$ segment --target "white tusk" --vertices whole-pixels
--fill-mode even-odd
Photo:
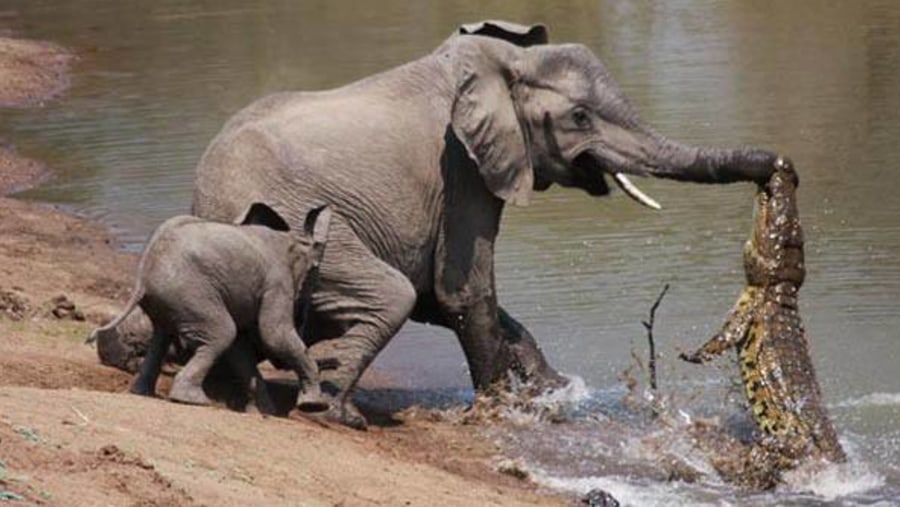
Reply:
[[[647,195],[629,180],[624,174],[614,172],[613,177],[615,181],[622,190],[625,193],[638,202],[650,208],[657,210],[661,210],[661,205],[655,200]]]

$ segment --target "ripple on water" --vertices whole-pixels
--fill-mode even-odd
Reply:
[[[831,408],[847,408],[860,407],[883,406],[900,406],[900,393],[890,393],[878,392],[864,395],[859,397],[846,400],[833,404]]]

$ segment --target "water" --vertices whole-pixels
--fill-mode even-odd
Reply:
[[[702,2],[679,1],[637,4],[611,1],[527,4],[511,1],[379,2],[376,10],[345,1],[314,2],[260,1],[183,2],[3,0],[0,26],[74,47],[82,52],[68,97],[37,111],[0,112],[0,134],[60,171],[52,181],[24,197],[58,203],[110,225],[129,249],[136,250],[159,221],[189,208],[193,169],[207,143],[231,114],[261,95],[278,90],[330,88],[410,60],[433,49],[460,23],[489,17],[546,22],[554,41],[582,41],[600,55],[648,122],[667,135],[692,143],[761,145],[791,155],[801,172],[800,209],[807,237],[808,277],[800,300],[820,381],[840,435],[854,451],[855,469],[865,480],[831,479],[844,487],[834,495],[737,497],[730,504],[832,501],[840,503],[900,503],[900,340],[900,217],[900,171],[900,5],[890,1]],[[553,366],[585,380],[591,401],[622,396],[620,374],[631,362],[632,350],[645,357],[645,333],[641,323],[664,283],[672,285],[657,314],[660,383],[667,392],[694,393],[685,408],[700,414],[722,412],[734,366],[728,363],[702,368],[679,364],[676,353],[700,344],[719,326],[742,285],[741,245],[749,230],[753,188],[745,184],[710,187],[644,179],[640,185],[664,204],[662,213],[641,208],[620,194],[594,200],[577,191],[554,189],[538,195],[531,206],[506,212],[496,258],[500,301],[537,336]],[[628,485],[641,495],[620,491],[638,505],[680,500],[724,505],[734,493],[724,486],[671,484],[629,473],[552,466],[554,449],[568,455],[603,437],[605,429],[580,416],[568,427],[529,431],[536,439],[515,439],[513,450],[537,467],[547,467],[547,483],[561,487],[607,481]],[[396,338],[377,362],[406,386],[420,391],[467,388],[464,359],[452,335],[443,330],[410,325]],[[606,401],[592,406],[608,419],[619,412]]]

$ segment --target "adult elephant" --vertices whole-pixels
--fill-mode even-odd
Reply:
[[[494,270],[494,246],[505,204],[526,205],[532,193],[556,184],[580,188],[597,197],[611,192],[606,179],[611,176],[627,193],[647,204],[655,204],[629,183],[624,174],[647,175],[684,181],[715,183],[766,179],[773,171],[774,153],[753,149],[727,150],[687,146],[668,140],[646,127],[598,58],[582,44],[546,45],[546,30],[541,26],[526,28],[500,21],[466,26],[430,54],[412,62],[337,89],[315,92],[279,93],[262,98],[234,116],[210,144],[197,169],[192,213],[205,218],[230,221],[252,202],[267,202],[297,228],[310,209],[330,203],[334,211],[328,245],[320,269],[319,285],[312,295],[308,335],[312,357],[335,368],[322,371],[323,388],[333,396],[330,417],[357,428],[366,424],[348,396],[363,371],[408,318],[447,326],[457,334],[468,362],[473,386],[482,390],[512,373],[539,386],[556,386],[565,382],[547,363],[531,335],[497,303]]]

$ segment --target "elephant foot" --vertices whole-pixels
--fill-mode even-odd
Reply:
[[[253,379],[251,383],[251,388],[254,393],[254,401],[258,411],[262,414],[269,415],[277,415],[278,413],[275,403],[270,395],[268,387],[265,381],[261,379]]]
[[[301,385],[297,400],[297,409],[304,413],[316,413],[328,411],[331,405],[330,401],[335,400],[330,396],[324,396],[318,382],[307,382],[301,381]]]
[[[297,408],[299,411],[308,414],[314,414],[326,412],[330,409],[330,405],[326,402],[322,400],[310,400],[306,401],[302,401],[298,403]]]
[[[256,409],[260,414],[267,415],[280,415],[283,413],[279,411],[271,400],[261,400],[257,397],[255,404]]]
[[[545,392],[565,387],[569,383],[568,379],[549,366],[538,348],[522,347],[513,345],[509,347],[510,361],[508,371],[515,376],[524,392],[530,395],[539,395]],[[508,380],[505,376],[499,376],[501,385]]]
[[[297,409],[301,412],[309,414],[321,413],[329,411],[331,407],[330,403],[325,399],[320,396],[305,394],[301,394],[297,403]]]
[[[508,373],[512,373],[518,381],[528,387],[529,393],[538,394],[545,391],[563,387],[568,384],[569,380],[560,374],[548,364],[539,345],[530,332],[503,309],[498,307],[500,323],[500,331],[503,345],[498,352],[499,356],[491,361],[499,367],[493,374],[491,384],[507,380]]]
[[[303,415],[328,422],[343,425],[361,431],[367,431],[368,424],[366,419],[351,402],[346,402],[342,403],[337,402],[327,405],[327,410],[316,413],[306,412],[300,409]]]
[[[358,410],[352,402],[345,402],[339,406],[339,410],[333,410],[337,407],[332,407],[326,413],[326,417],[333,421],[357,430],[366,431],[368,424],[366,419]]]
[[[178,382],[177,376],[169,394],[169,399],[175,402],[193,405],[209,405],[212,403],[200,386],[195,386],[187,385]]]
[[[155,395],[155,390],[153,386],[149,386],[139,382],[135,382],[130,386],[129,391],[130,393],[143,396],[154,397]]]
[[[305,393],[301,391],[298,399],[297,400],[297,410],[309,414],[320,412],[326,412],[332,406],[322,395],[317,388],[314,392]]]

